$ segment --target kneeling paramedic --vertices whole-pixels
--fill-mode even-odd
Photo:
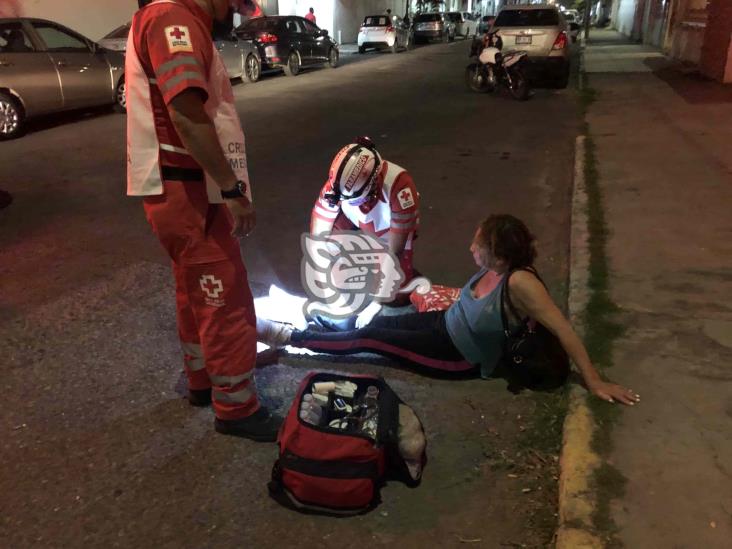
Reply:
[[[237,238],[247,235],[254,227],[256,219],[248,181],[244,135],[234,105],[232,88],[225,68],[210,38],[214,16],[219,21],[230,15],[229,0],[155,0],[136,13],[132,22],[126,53],[126,80],[128,123],[128,195],[144,197],[144,207],[148,222],[171,258],[175,277],[178,327],[189,388],[189,402],[195,406],[214,405],[216,431],[263,441],[274,441],[281,420],[259,404],[252,376],[256,358],[255,312]]]
[[[413,180],[409,173],[403,168],[382,158],[371,140],[367,137],[359,137],[352,143],[345,146],[335,156],[331,164],[328,177],[312,210],[310,234],[321,234],[333,231],[358,230],[378,237],[398,259],[404,275],[403,287],[418,275],[413,265],[413,249],[419,223],[419,195]],[[377,313],[381,305],[374,301],[359,317],[356,326],[366,325]],[[402,304],[397,297],[395,304]]]

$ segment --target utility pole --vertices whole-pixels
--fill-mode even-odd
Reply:
[[[589,30],[590,28],[591,6],[591,0],[585,0],[584,21],[584,37],[585,43],[588,43],[590,34]]]

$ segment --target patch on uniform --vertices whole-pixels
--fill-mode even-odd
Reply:
[[[165,28],[165,33],[168,44],[169,52],[171,53],[184,52],[193,52],[192,44],[189,31],[187,26],[179,26],[169,26]]]
[[[399,201],[400,205],[404,210],[415,205],[414,198],[411,189],[406,188],[398,193],[397,197]]]
[[[213,275],[202,275],[199,280],[200,286],[205,295],[204,301],[210,306],[219,307],[225,305],[225,301],[219,297],[224,291],[224,289],[222,281]]]

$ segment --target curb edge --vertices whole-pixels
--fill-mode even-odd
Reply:
[[[592,475],[600,463],[600,458],[591,448],[591,440],[596,427],[594,419],[586,403],[586,391],[578,385],[572,385],[569,392],[569,409],[564,423],[560,465],[559,494],[559,526],[556,536],[556,549],[604,548],[604,544],[592,531],[592,516],[596,506],[596,497],[592,490]],[[585,181],[586,135],[576,137],[571,216],[569,293],[568,302],[570,321],[582,337],[584,331],[581,317],[589,298],[589,261],[587,201]]]

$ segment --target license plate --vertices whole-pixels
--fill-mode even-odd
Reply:
[[[515,44],[519,45],[530,44],[532,43],[532,36],[516,36]]]

